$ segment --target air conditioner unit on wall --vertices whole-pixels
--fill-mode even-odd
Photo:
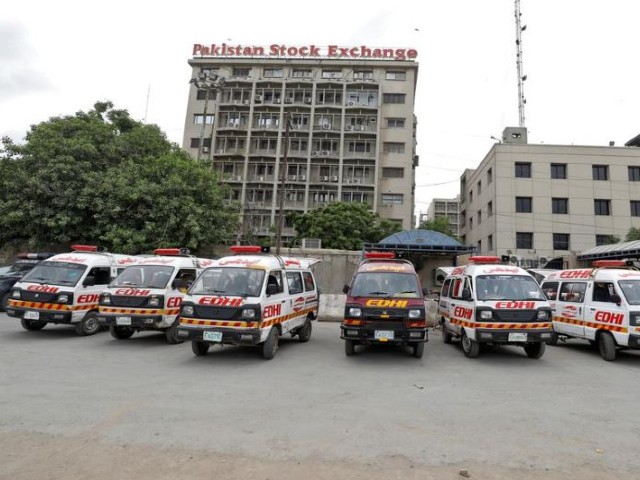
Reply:
[[[355,106],[355,102],[353,101],[348,101],[347,103],[347,107],[348,106],[350,107]]]
[[[347,131],[350,131],[354,129],[354,126],[352,125],[346,125],[346,127],[345,127]]]
[[[304,175],[300,175],[299,178],[300,181],[306,181],[306,176]]]
[[[285,103],[293,103],[293,99],[289,97],[285,98]]]
[[[261,95],[255,95],[254,100],[257,102],[262,102],[263,98],[263,96]]]
[[[324,156],[328,156],[330,152],[326,150],[322,150],[324,151],[321,151],[321,155]]]
[[[209,153],[210,149],[209,147],[203,146],[202,148],[202,152],[205,153]]]
[[[327,123],[323,123],[322,126],[322,128],[326,130],[331,128],[331,124]]]
[[[318,249],[322,248],[321,245],[321,239],[305,238],[303,239],[302,240],[302,248],[309,248]]]

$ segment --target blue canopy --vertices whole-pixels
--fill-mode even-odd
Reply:
[[[465,246],[451,237],[436,231],[420,229],[415,229],[396,233],[384,239],[377,243],[365,243],[363,246],[364,250],[395,251],[403,251],[411,253],[455,254],[460,254],[473,253],[476,247],[470,246]]]

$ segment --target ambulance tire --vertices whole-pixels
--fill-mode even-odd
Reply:
[[[0,300],[0,311],[6,311],[10,297],[10,293],[8,292],[2,296]]]
[[[96,312],[88,312],[85,316],[81,321],[76,324],[75,329],[76,333],[81,336],[87,336],[92,335],[100,331],[101,327],[100,323],[98,321]]]
[[[452,334],[447,331],[445,326],[443,323],[442,328],[442,339],[443,343],[447,344],[451,344],[452,342],[452,338],[453,338]]]
[[[311,337],[312,331],[312,325],[310,319],[306,318],[304,325],[298,330],[298,340],[303,343],[305,343],[309,341]]]
[[[265,342],[262,345],[262,355],[263,359],[268,360],[273,359],[278,349],[279,333],[277,327],[272,327]]]
[[[199,341],[192,341],[192,345],[191,343],[193,354],[197,356],[202,356],[206,355],[208,351],[210,346],[208,343]]]
[[[171,345],[180,344],[184,342],[184,339],[183,339],[177,335],[177,324],[172,326],[165,330],[165,336],[167,343]]]
[[[529,358],[538,359],[542,357],[545,351],[546,344],[542,342],[534,343],[525,345],[524,348],[526,354]]]
[[[411,345],[412,351],[412,356],[416,358],[422,358],[423,356],[425,346],[425,342],[416,342]]]
[[[464,355],[468,358],[475,358],[478,356],[480,349],[480,345],[477,341],[469,339],[464,329],[462,329],[461,340],[462,348]]]
[[[22,327],[26,330],[31,331],[38,331],[45,327],[47,322],[39,320],[34,320],[22,319],[21,322]]]
[[[556,346],[558,343],[558,334],[554,332],[551,334],[551,338],[545,343],[548,345],[552,346]]]
[[[122,340],[130,338],[134,334],[135,330],[131,327],[123,326],[111,325],[109,328],[110,333],[113,338],[118,340]]]
[[[608,361],[612,361],[616,359],[616,348],[615,341],[613,337],[610,333],[606,332],[601,332],[598,336],[598,345],[600,354],[604,360]]]
[[[356,353],[355,350],[355,340],[345,339],[345,355],[348,356],[352,356]]]

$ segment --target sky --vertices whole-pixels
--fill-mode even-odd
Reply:
[[[514,0],[328,1],[313,3],[276,0],[266,2],[132,1],[113,0],[109,2],[23,0],[4,3],[0,17],[0,134],[21,143],[31,126],[54,117],[90,110],[96,101],[111,100],[116,108],[128,110],[133,118],[158,125],[172,142],[182,143],[191,70],[188,63],[194,44],[228,43],[266,46],[271,44],[360,46],[417,49],[419,68],[415,109],[418,120],[417,151],[421,161],[416,173],[416,214],[427,211],[432,198],[454,198],[458,193],[460,176],[465,169],[477,167],[506,126],[518,126],[518,108]],[[521,24],[527,27],[522,34],[525,113],[529,144],[608,145],[611,140],[619,146],[640,133],[640,63],[635,59],[640,43],[640,3],[636,0],[521,0]]]

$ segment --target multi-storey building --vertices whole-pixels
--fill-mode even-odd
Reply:
[[[279,217],[280,192],[284,190],[283,209],[285,216],[290,212],[307,212],[335,201],[364,202],[382,217],[396,222],[406,229],[411,229],[415,202],[416,132],[414,102],[418,63],[405,55],[385,55],[399,50],[379,50],[379,56],[372,58],[370,49],[359,47],[358,56],[337,55],[329,46],[328,55],[319,54],[296,56],[302,49],[286,50],[288,57],[272,56],[271,50],[249,50],[253,56],[247,57],[234,50],[194,46],[194,57],[189,60],[194,77],[217,76],[225,79],[224,85],[216,87],[212,98],[193,81],[189,96],[184,135],[184,148],[196,158],[209,162],[230,183],[234,198],[242,203],[244,232],[259,236],[271,235]],[[282,232],[285,239],[295,233],[287,221]]]
[[[562,267],[561,257],[612,242],[613,238],[624,240],[630,228],[640,226],[640,148],[605,146],[591,146],[527,144],[525,128],[507,128],[502,142],[494,145],[476,169],[465,171],[461,177],[460,196],[460,230],[462,243],[475,246],[478,253],[509,256],[512,263],[527,267],[543,267],[555,259],[554,265]]]
[[[457,197],[452,199],[438,198],[434,198],[429,205],[427,213],[421,213],[419,219],[419,224],[428,221],[434,220],[438,217],[443,217],[447,218],[451,232],[456,238],[459,236],[459,209],[460,199],[458,195]]]

